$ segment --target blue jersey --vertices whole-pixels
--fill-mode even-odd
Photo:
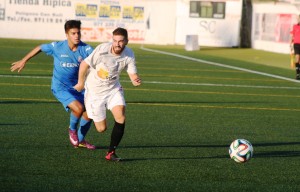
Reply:
[[[52,83],[52,89],[62,88],[73,89],[73,86],[77,84],[78,80],[78,76],[79,66],[81,62],[88,56],[92,53],[93,49],[91,46],[86,44],[82,42],[79,43],[76,51],[73,51],[69,48],[67,39],[66,41],[53,42],[49,44],[42,44],[40,49],[48,55],[51,55],[54,59],[54,65]]]

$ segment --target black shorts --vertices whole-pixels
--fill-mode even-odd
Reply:
[[[294,44],[294,54],[298,54],[299,56],[300,52],[300,44]]]

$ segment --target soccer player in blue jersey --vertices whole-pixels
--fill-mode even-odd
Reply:
[[[69,137],[71,144],[75,147],[82,147],[93,150],[97,147],[85,141],[85,137],[91,125],[91,121],[87,116],[84,105],[84,92],[78,92],[73,87],[78,83],[78,76],[79,66],[82,61],[92,53],[93,49],[90,45],[86,44],[81,41],[81,21],[77,20],[69,20],[64,25],[66,37],[67,39],[63,41],[49,43],[40,45],[31,50],[22,60],[12,63],[11,72],[16,70],[19,72],[24,68],[27,61],[41,52],[46,53],[54,58],[54,66],[51,87],[52,93],[63,105],[66,111],[71,111],[70,116]]]

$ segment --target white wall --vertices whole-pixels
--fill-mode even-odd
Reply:
[[[112,30],[119,26],[124,27],[128,29],[131,43],[162,44],[177,44],[184,45],[186,40],[186,35],[198,35],[198,41],[200,46],[225,46],[227,47],[239,45],[240,27],[242,0],[218,0],[226,2],[226,14],[225,19],[219,19],[189,18],[189,0],[141,0],[137,1],[127,0],[31,0],[0,0],[0,38],[16,38],[31,39],[60,40],[65,39],[63,26],[66,20],[71,19],[80,19],[82,22],[82,37],[84,41],[94,41],[101,42],[110,40]],[[288,3],[254,3],[253,8],[252,39],[252,44],[253,48],[282,53],[289,53],[289,32],[299,12],[296,6]],[[98,10],[113,7],[120,9],[111,13],[113,14],[100,17]],[[129,10],[125,18],[123,14],[125,10]]]
[[[65,38],[64,32],[63,25],[66,19],[70,19],[73,12],[73,7],[69,1],[65,1],[66,3],[61,5],[49,4],[43,4],[43,1],[32,1],[27,3],[23,3],[23,1],[18,1],[0,0],[0,38],[12,38],[35,39],[60,39]]]
[[[146,25],[149,18],[150,28],[146,28],[145,42],[143,43],[154,44],[160,44],[164,45],[169,44],[174,44],[175,40],[176,20],[176,0],[146,0],[146,2],[145,6],[147,7],[146,20]]]
[[[85,1],[79,0],[0,0],[0,38],[19,38],[30,39],[61,40],[65,38],[64,29],[64,24],[66,20],[73,19],[80,19],[82,22],[82,39],[86,41],[106,41],[110,40],[112,30],[120,26],[128,29],[131,42],[140,42],[144,41],[145,33],[145,17],[147,11],[145,5],[145,1],[143,0],[136,2],[129,0],[87,0]],[[116,14],[99,17],[99,11],[101,7],[110,9],[110,5],[121,9],[112,13]],[[129,10],[126,19],[123,15],[125,9]],[[140,14],[135,10],[140,9]]]
[[[71,19],[80,19],[82,22],[82,39],[85,41],[96,41],[101,42],[110,40],[112,30],[120,26],[128,29],[130,38],[130,42],[137,43],[160,44],[185,44],[186,35],[195,34],[199,36],[199,44],[211,46],[233,46],[238,45],[240,14],[241,16],[241,0],[226,0],[226,15],[225,19],[197,19],[189,17],[189,0],[141,0],[137,1],[127,0],[88,0],[84,1],[80,0],[29,0],[25,1],[17,0],[0,0],[0,38],[15,38],[38,39],[60,40],[65,38],[63,26],[66,20]],[[140,8],[140,15],[133,11],[129,18],[123,18],[124,9],[134,9]],[[112,6],[118,11],[112,11],[113,15],[106,14],[99,16],[100,10],[109,10]]]
[[[290,53],[290,48],[289,44],[290,36],[290,32],[292,28],[292,25],[296,23],[299,12],[295,5],[290,4],[286,3],[257,3],[253,5],[252,33],[252,48],[274,52],[283,53]]]
[[[178,4],[177,4],[176,27],[176,35],[175,44],[184,44],[186,39],[186,35],[198,35],[199,39],[199,45],[212,46],[228,47],[235,46],[239,46],[240,27],[241,15],[242,1],[240,0],[225,1],[226,5],[225,18],[223,19],[199,18],[189,18],[189,1],[185,0],[177,0]]]

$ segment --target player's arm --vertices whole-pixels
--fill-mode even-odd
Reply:
[[[137,73],[132,74],[128,73],[129,77],[131,81],[134,86],[138,86],[141,85],[142,81]]]
[[[290,32],[290,49],[294,48],[293,47],[294,41],[295,27],[294,29],[295,26],[293,26],[291,31]]]
[[[86,75],[88,71],[90,66],[84,61],[82,61],[80,65],[78,76],[78,83],[74,86],[74,90],[75,89],[79,92],[80,92],[84,89],[84,85],[86,77]]]
[[[14,70],[18,70],[19,73],[25,66],[27,61],[29,60],[36,55],[41,52],[41,48],[42,47],[38,46],[33,49],[26,55],[25,56],[23,59],[13,63],[12,64],[11,69],[10,67],[11,72],[16,71]]]

